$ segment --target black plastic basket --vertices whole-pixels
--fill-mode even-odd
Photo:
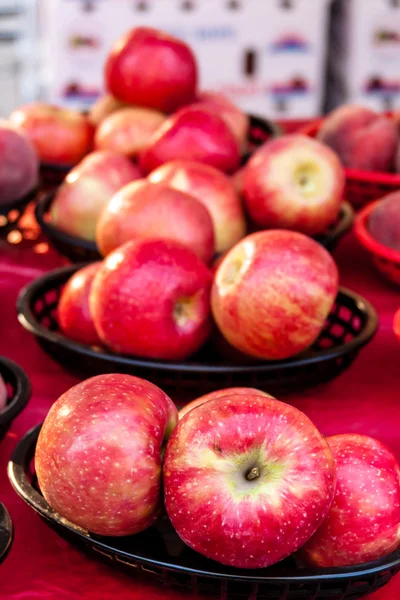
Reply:
[[[96,261],[102,259],[95,242],[88,241],[64,232],[53,225],[46,216],[49,212],[53,200],[55,195],[55,190],[42,197],[37,203],[35,207],[35,217],[38,224],[47,237],[51,245],[62,255],[68,258],[71,262],[78,263],[83,261],[88,262]]]
[[[0,502],[0,564],[4,561],[8,553],[12,543],[13,537],[13,528],[12,521],[8,512],[4,505]]]
[[[315,237],[314,239],[331,252],[336,248],[340,240],[347,232],[351,230],[354,220],[355,214],[353,209],[349,202],[343,202],[340,211],[337,221],[328,228],[324,234]]]
[[[66,165],[51,163],[42,162],[40,166],[40,174],[41,186],[43,189],[50,190],[57,187],[61,184],[68,173],[75,165]]]
[[[8,466],[9,479],[16,493],[41,516],[43,520],[65,538],[114,567],[127,571],[135,576],[142,575],[166,587],[172,587],[195,594],[209,594],[225,600],[355,600],[380,589],[400,570],[400,551],[376,561],[346,568],[324,569],[301,568],[292,556],[269,569],[242,570],[224,566],[214,561],[207,559],[190,549],[179,539],[167,517],[161,518],[156,525],[137,535],[125,537],[109,538],[95,535],[67,521],[51,508],[39,492],[32,465],[40,425],[25,435],[15,449]]]
[[[6,385],[8,392],[8,399],[7,406],[0,413],[0,440],[4,437],[12,422],[20,413],[25,407],[29,400],[31,393],[31,387],[29,379],[23,370],[13,361],[4,357],[0,356],[0,373]]]
[[[38,189],[33,189],[24,196],[9,203],[0,205],[0,235],[6,235],[8,232],[16,227],[26,208],[29,203],[34,200],[38,193]]]
[[[334,307],[319,338],[309,350],[291,359],[273,362],[253,362],[245,364],[228,364],[216,352],[215,347],[207,344],[192,358],[184,362],[171,362],[141,359],[130,356],[115,354],[107,350],[86,346],[70,340],[60,333],[56,315],[59,297],[63,286],[80,266],[71,266],[55,270],[37,279],[22,290],[17,301],[18,318],[21,324],[34,335],[47,353],[73,373],[85,377],[99,373],[116,372],[129,373],[149,380],[172,393],[185,395],[188,399],[218,389],[235,386],[250,386],[264,390],[284,392],[299,391],[333,379],[352,364],[361,348],[371,340],[378,328],[378,317],[372,305],[360,296],[345,289],[341,289]]]

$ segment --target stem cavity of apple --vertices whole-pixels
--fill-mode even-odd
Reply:
[[[260,475],[260,471],[258,467],[256,466],[249,469],[246,474],[246,479],[249,481],[251,481],[258,478]]]

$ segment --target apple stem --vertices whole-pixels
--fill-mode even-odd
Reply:
[[[260,476],[260,472],[258,467],[253,467],[248,471],[246,475],[246,479],[249,481],[251,481],[259,477]]]

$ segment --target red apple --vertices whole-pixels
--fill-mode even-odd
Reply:
[[[0,206],[21,198],[30,191],[37,187],[39,178],[39,161],[35,150],[29,139],[21,132],[11,127],[7,121],[0,119]]]
[[[209,301],[212,275],[202,261],[189,249],[177,242],[153,239],[139,239],[127,243],[108,255],[94,280],[90,300],[90,308],[99,336],[113,351],[145,357],[172,360],[184,359],[198,350],[208,337],[211,327]]]
[[[241,153],[245,153],[247,146],[247,139],[249,128],[249,117],[234,104],[228,97],[221,93],[209,91],[205,91],[198,94],[198,102],[196,102],[196,106],[202,106],[210,109],[217,113],[223,119],[234,135],[237,141]]]
[[[119,110],[131,106],[128,104],[120,101],[115,98],[109,94],[100,97],[90,108],[88,116],[88,120],[94,127],[98,127],[103,120],[110,115]]]
[[[192,250],[205,262],[209,262],[214,254],[214,239],[213,226],[210,214],[203,204],[192,196],[174,189],[163,184],[155,184],[145,180],[140,180],[129,184],[120,190],[112,199],[103,212],[97,225],[96,236],[97,245],[101,253],[105,256],[127,241],[138,238],[158,238],[173,240],[181,243]]]
[[[89,309],[89,296],[91,289],[93,280],[101,265],[101,262],[96,262],[78,270],[69,280],[62,291],[58,305],[58,319],[60,327],[64,334],[69,338],[83,344],[92,345],[102,345],[100,339],[96,331]]]
[[[192,401],[183,407],[179,412],[179,419],[182,419],[185,414],[207,402],[216,399],[221,398],[232,395],[261,396],[272,398],[270,395],[260,390],[254,388],[238,387],[233,387],[215,391],[202,396]]]
[[[8,394],[6,385],[1,375],[0,376],[0,412],[6,407],[8,399]]]
[[[375,560],[392,552],[399,548],[400,540],[400,468],[393,454],[377,440],[366,436],[354,434],[341,434],[326,439],[336,461],[337,471],[337,489],[332,506],[325,520],[310,540],[306,543],[301,553],[308,563],[321,567],[332,567],[347,566]]]
[[[162,390],[145,380],[123,374],[109,374],[91,378],[71,388],[53,404],[42,427],[36,448],[35,465],[40,488],[49,505],[67,520],[98,535],[115,536],[130,535],[144,530],[156,520],[161,504],[161,469],[163,445],[177,422],[177,411],[172,401]]]
[[[319,130],[318,135],[319,140],[331,147],[339,156],[344,166],[352,169],[372,171],[393,171],[395,164],[395,157],[398,144],[398,132],[395,120],[378,113],[368,108],[356,105],[346,105],[338,108],[327,116]]]
[[[344,170],[337,156],[331,149],[317,141],[302,135],[292,134],[268,142],[255,152],[244,169],[243,178],[243,194],[250,217],[256,225],[265,228],[284,228],[293,229],[311,235],[321,234],[336,220],[339,213],[344,190],[345,178]]]
[[[105,81],[108,91],[121,101],[151,108],[169,113],[194,100],[197,82],[197,67],[195,58],[189,46],[182,41],[166,33],[147,27],[137,27],[129,31],[115,43],[105,65]]]
[[[144,108],[131,107],[133,108],[124,108],[113,113],[104,119],[96,130],[95,139],[95,147],[99,150],[109,150],[134,158],[147,146],[150,138],[165,120],[165,115],[156,111]]]
[[[25,132],[34,145],[42,162],[69,165],[77,163],[90,151],[93,137],[93,129],[86,116],[77,111],[41,103],[33,103],[16,109],[9,118],[12,125]]]
[[[213,220],[216,252],[221,253],[229,249],[241,239],[246,234],[246,223],[241,201],[229,177],[212,167],[198,162],[187,160],[177,160],[166,163],[155,170],[148,176],[149,181],[156,183],[163,183],[176,189],[189,194],[196,198],[206,206]]]
[[[305,414],[293,407],[272,398],[249,394],[227,396],[209,401],[186,414],[180,422],[168,442],[164,462],[164,484],[166,509],[174,527],[183,541],[196,551],[223,564],[248,569],[267,567],[281,560],[301,547],[315,531],[327,514],[334,496],[336,475],[333,456],[323,437]]]
[[[396,191],[389,194],[382,199],[371,212],[368,218],[368,229],[372,237],[381,244],[396,251],[400,251],[400,191]]]
[[[207,109],[188,106],[170,116],[149,140],[148,147],[144,149],[140,156],[140,166],[144,173],[148,173],[164,163],[178,159],[188,159],[207,164],[225,172],[232,172],[236,170],[240,160],[237,142],[222,118]]]
[[[227,254],[218,268],[215,277],[212,292],[212,312],[219,328],[230,344],[245,354],[267,360],[277,360],[294,356],[309,347],[317,338],[334,303],[338,290],[338,270],[330,254],[318,243],[300,233],[281,230],[270,230],[253,234],[245,238]]]
[[[94,241],[97,222],[104,208],[116,192],[128,183],[141,177],[139,170],[128,158],[109,151],[98,151],[90,154],[86,157],[72,170],[68,174],[63,184],[58,190],[51,207],[51,220],[53,225],[74,236],[89,240]]]

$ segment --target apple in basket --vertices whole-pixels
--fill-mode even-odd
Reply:
[[[58,305],[58,319],[61,330],[67,337],[83,344],[97,346],[101,346],[101,341],[96,331],[89,308],[89,297],[93,280],[101,265],[101,262],[96,262],[80,269],[70,278],[62,291]]]
[[[212,283],[212,273],[192,250],[175,241],[158,239],[138,239],[126,243],[107,256],[94,280],[89,302],[96,329],[105,345],[115,352],[150,358],[181,361],[197,351],[206,340],[211,330],[210,301],[210,291]]]
[[[130,106],[132,106],[128,104],[120,101],[115,98],[110,94],[106,94],[98,98],[91,106],[88,113],[88,117],[89,121],[94,127],[98,127],[103,120],[110,115],[119,110]]]
[[[49,505],[67,520],[97,535],[116,536],[130,535],[144,530],[156,520],[162,505],[161,492],[161,467],[163,446],[178,420],[177,411],[172,401],[163,391],[149,382],[129,375],[109,374],[91,378],[71,388],[54,403],[47,416],[40,433],[35,454],[35,466],[40,488]]]
[[[335,459],[337,468],[337,487],[332,507],[323,523],[301,551],[301,556],[307,563],[320,567],[330,567],[347,566],[375,560],[398,549],[400,544],[400,467],[391,451],[378,441],[366,436],[355,434],[343,434],[330,437],[326,439]]]
[[[21,198],[33,189],[37,187],[39,180],[39,161],[35,149],[30,141],[24,133],[15,129],[6,120],[0,120],[0,206]]]
[[[193,105],[181,109],[167,118],[161,126],[150,139],[148,145],[141,153],[139,159],[139,164],[142,171],[147,174],[164,163],[179,159],[189,159],[210,165],[224,172],[230,173],[235,171],[239,166],[240,160],[238,144],[233,134],[222,118],[210,109]]]
[[[400,251],[400,191],[396,191],[382,198],[376,205],[369,216],[367,225],[369,232],[374,239],[381,244],[396,251]]]
[[[50,213],[52,224],[67,233],[87,240],[94,241],[97,222],[104,208],[118,190],[130,182],[141,177],[139,170],[129,159],[119,154],[108,151],[98,151],[90,154],[86,157],[73,169],[69,172],[64,182],[58,190],[52,204]]]
[[[216,253],[220,254],[228,250],[246,234],[246,222],[241,200],[231,179],[226,175],[214,167],[190,160],[176,160],[164,164],[149,174],[148,180],[154,183],[162,183],[193,196],[205,205],[209,212],[213,221]]]
[[[338,290],[338,270],[330,254],[317,242],[300,233],[284,230],[268,230],[247,236],[226,254],[216,271],[212,291],[212,311],[218,327],[228,342],[238,350],[253,357],[268,360],[284,359],[295,355],[306,349],[316,340],[335,301]]]
[[[182,540],[197,552],[226,565],[243,568],[262,568],[278,562],[301,547],[312,535],[328,513],[334,496],[336,475],[335,462],[327,443],[308,417],[295,408],[272,398],[249,393],[245,395],[235,394],[211,400],[190,411],[180,420],[167,445],[163,471],[166,509],[173,525]]]
[[[255,152],[243,170],[241,183],[237,178],[236,183],[241,185],[246,206],[251,219],[259,228],[286,228],[296,230],[311,236],[321,234],[337,219],[343,197],[345,178],[344,170],[337,155],[327,146],[318,141],[303,135],[292,134],[269,141]]]
[[[34,145],[42,162],[64,165],[71,165],[77,163],[90,151],[93,137],[93,128],[86,116],[77,111],[66,108],[40,103],[32,103],[16,109],[10,116],[11,124],[25,132]]]
[[[197,69],[196,60],[189,46],[182,41],[164,32],[147,27],[137,27],[129,31],[115,43],[107,59],[105,66],[105,81],[107,89],[118,100],[128,103],[155,109],[167,113],[172,112],[195,99],[197,80]]]
[[[203,106],[209,108],[221,116],[231,130],[235,137],[239,146],[240,152],[243,153],[246,151],[247,143],[247,139],[249,128],[249,119],[248,115],[238,108],[228,97],[221,93],[209,91],[203,91],[198,94],[197,106]]]
[[[391,172],[395,166],[395,157],[398,144],[398,136],[397,125],[393,119],[378,113],[368,108],[356,105],[345,105],[335,110],[327,116],[318,132],[318,139],[332,148],[339,156],[344,166],[348,168],[368,171]]]
[[[162,183],[156,184],[143,179],[129,184],[120,190],[111,200],[105,208],[97,225],[96,235],[97,245],[101,253],[105,256],[127,241],[138,238],[163,238],[177,241],[192,249],[199,257],[207,263],[211,260],[214,254],[214,232],[211,217],[206,207],[196,198]]]
[[[142,150],[146,147],[151,137],[165,120],[165,115],[157,111],[140,107],[126,107],[114,112],[103,120],[97,128],[95,135],[95,148],[99,150],[110,150],[124,155],[133,158],[137,157]]]

